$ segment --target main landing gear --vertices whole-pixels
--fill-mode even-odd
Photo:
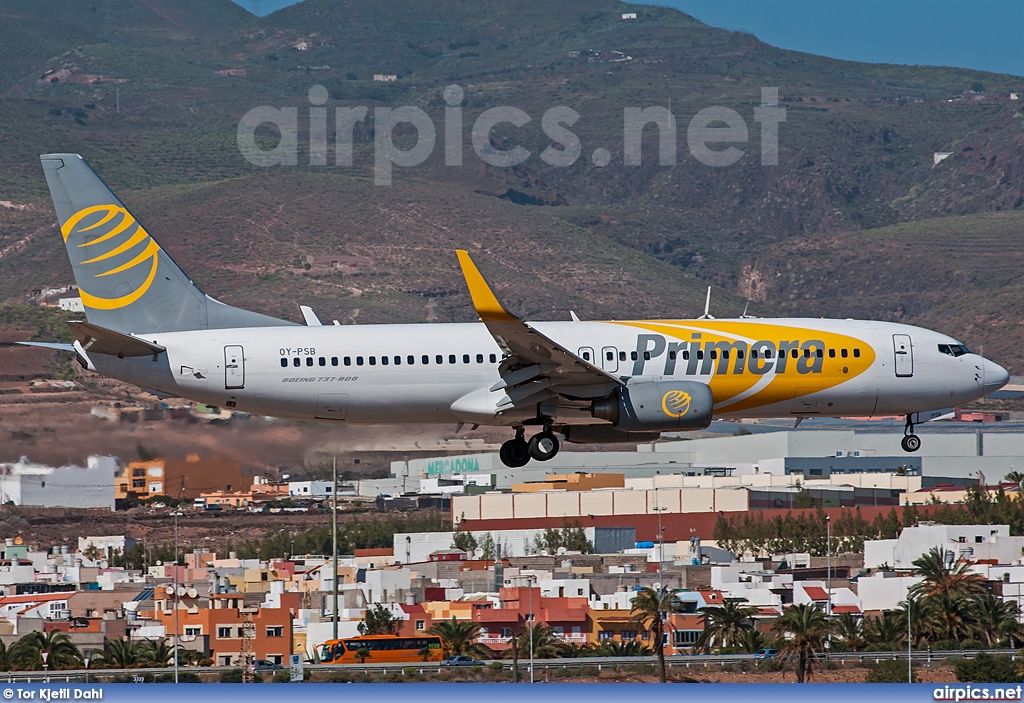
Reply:
[[[522,425],[515,428],[516,434],[514,438],[503,443],[499,452],[499,456],[503,464],[511,468],[518,468],[524,466],[532,459],[543,462],[554,458],[560,449],[560,444],[558,438],[550,429],[550,424],[545,424],[543,430],[532,437],[528,442],[525,438],[525,429]]]
[[[904,433],[904,437],[901,442],[901,446],[904,451],[910,453],[915,452],[921,447],[921,441],[919,437],[913,433],[914,429],[913,416],[909,414],[906,417],[906,423]]]

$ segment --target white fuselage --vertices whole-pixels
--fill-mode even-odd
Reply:
[[[619,378],[698,380],[711,385],[716,417],[900,415],[958,405],[981,397],[1008,382],[1003,368],[962,348],[947,335],[913,326],[877,322],[806,319],[743,319],[739,320],[676,320],[641,322],[532,322],[537,331]],[[492,419],[455,413],[451,407],[462,397],[498,381],[502,351],[482,323],[239,328],[139,335],[167,350],[156,357],[120,358],[94,354],[89,357],[99,373],[168,394],[251,413],[298,419],[380,424],[470,422],[512,426],[524,418],[523,413],[496,413]],[[601,424],[578,408],[565,408],[560,424]],[[729,352],[711,352],[714,342],[733,345]]]

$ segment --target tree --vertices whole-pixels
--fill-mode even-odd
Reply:
[[[633,600],[631,622],[652,634],[653,646],[658,659],[659,681],[664,684],[666,680],[664,646],[665,618],[674,608],[677,603],[676,591],[662,586],[657,589],[645,587],[638,591]]]
[[[142,658],[149,664],[160,667],[173,665],[174,659],[175,648],[169,644],[165,638],[158,640],[146,640],[140,646],[140,653]],[[180,665],[183,658],[179,647],[179,655],[178,660]]]
[[[983,651],[971,659],[963,659],[957,662],[954,669],[957,680],[961,682],[1010,683],[1018,682],[1022,680],[1016,664],[1008,655],[990,655]]]
[[[955,597],[970,598],[982,595],[985,591],[984,585],[985,579],[979,574],[970,571],[970,564],[964,561],[958,561],[951,566],[947,566],[943,549],[934,546],[931,550],[914,561],[915,573],[925,579],[910,589],[910,594],[913,598],[946,594]]]
[[[365,609],[363,620],[357,626],[358,632],[363,635],[397,635],[401,626],[402,621],[387,608],[378,603],[372,608]]]
[[[926,621],[928,628],[932,635],[938,639],[956,641],[968,638],[971,634],[973,615],[971,602],[960,596],[947,593],[926,597],[925,602]]]
[[[702,608],[701,613],[704,628],[694,647],[706,653],[716,649],[726,649],[735,650],[742,649],[748,631],[753,629],[752,617],[757,611],[756,607],[741,605],[746,600],[730,599],[724,602],[722,606],[713,606]]]
[[[651,654],[651,647],[636,640],[618,641],[610,639],[600,642],[593,652],[595,656],[641,656]]]
[[[518,641],[517,645],[519,653],[527,653],[531,651],[531,639],[532,641],[532,650],[534,658],[541,658],[545,659],[563,656],[565,652],[565,645],[550,626],[541,623],[530,623],[517,635]]]
[[[864,625],[864,633],[867,644],[866,649],[877,651],[891,651],[897,649],[906,636],[906,622],[899,617],[895,611],[884,611],[881,616],[868,620]]]
[[[824,650],[825,641],[830,629],[828,619],[822,610],[811,604],[796,604],[786,609],[773,625],[774,629],[786,638],[780,650],[780,658],[784,664],[793,663],[798,684],[803,683],[810,678],[813,665],[819,652]]]
[[[445,657],[460,655],[465,655],[478,658],[489,658],[494,655],[487,646],[476,641],[480,635],[480,626],[471,621],[459,621],[453,616],[450,621],[442,621],[436,622],[427,630],[428,634],[436,635],[441,638],[443,652]]]
[[[463,551],[470,555],[473,554],[478,545],[476,540],[472,533],[456,530],[452,536],[453,538],[452,547]]]
[[[1006,483],[1010,483],[1019,486],[1024,482],[1024,472],[1015,470],[1006,474],[1002,480]]]
[[[1002,636],[1010,638],[1017,636],[1019,608],[1016,601],[1006,601],[990,593],[975,598],[971,603],[971,617],[975,630],[975,636],[985,642],[986,648],[995,648]]]
[[[141,642],[125,638],[117,639],[109,639],[105,638],[103,650],[99,657],[98,666],[124,669],[142,666],[148,663],[145,650]]]
[[[80,668],[82,661],[82,655],[66,633],[55,631],[51,631],[46,633],[34,632],[27,635],[18,640],[11,648],[10,655],[12,662],[17,664],[20,668],[28,670],[41,670],[43,666],[43,653],[47,654],[46,667],[51,670]]]
[[[908,675],[908,671],[906,663],[898,660],[890,659],[875,662],[871,665],[865,678],[865,683],[907,683]],[[912,682],[917,682],[918,680],[915,674],[911,670],[911,676]]]
[[[866,640],[862,618],[851,613],[843,613],[836,623],[836,633],[840,639],[842,639],[850,651],[857,652],[861,651],[866,645]]]

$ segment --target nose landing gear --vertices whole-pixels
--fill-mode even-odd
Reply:
[[[915,452],[921,447],[921,440],[914,432],[914,426],[912,418],[914,416],[907,414],[904,436],[901,442],[901,446],[904,451],[910,453]]]
[[[514,438],[503,443],[499,451],[499,457],[504,465],[510,468],[519,468],[526,465],[532,459],[543,462],[550,460],[556,456],[560,448],[560,443],[556,435],[552,432],[550,423],[545,423],[543,430],[532,437],[528,442],[525,438],[525,429],[522,425],[515,428],[516,434]]]

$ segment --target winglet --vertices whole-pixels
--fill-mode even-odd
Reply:
[[[462,250],[457,250],[459,261],[475,308],[482,321],[518,321],[516,317],[507,312],[497,299],[487,283],[466,251]]]

